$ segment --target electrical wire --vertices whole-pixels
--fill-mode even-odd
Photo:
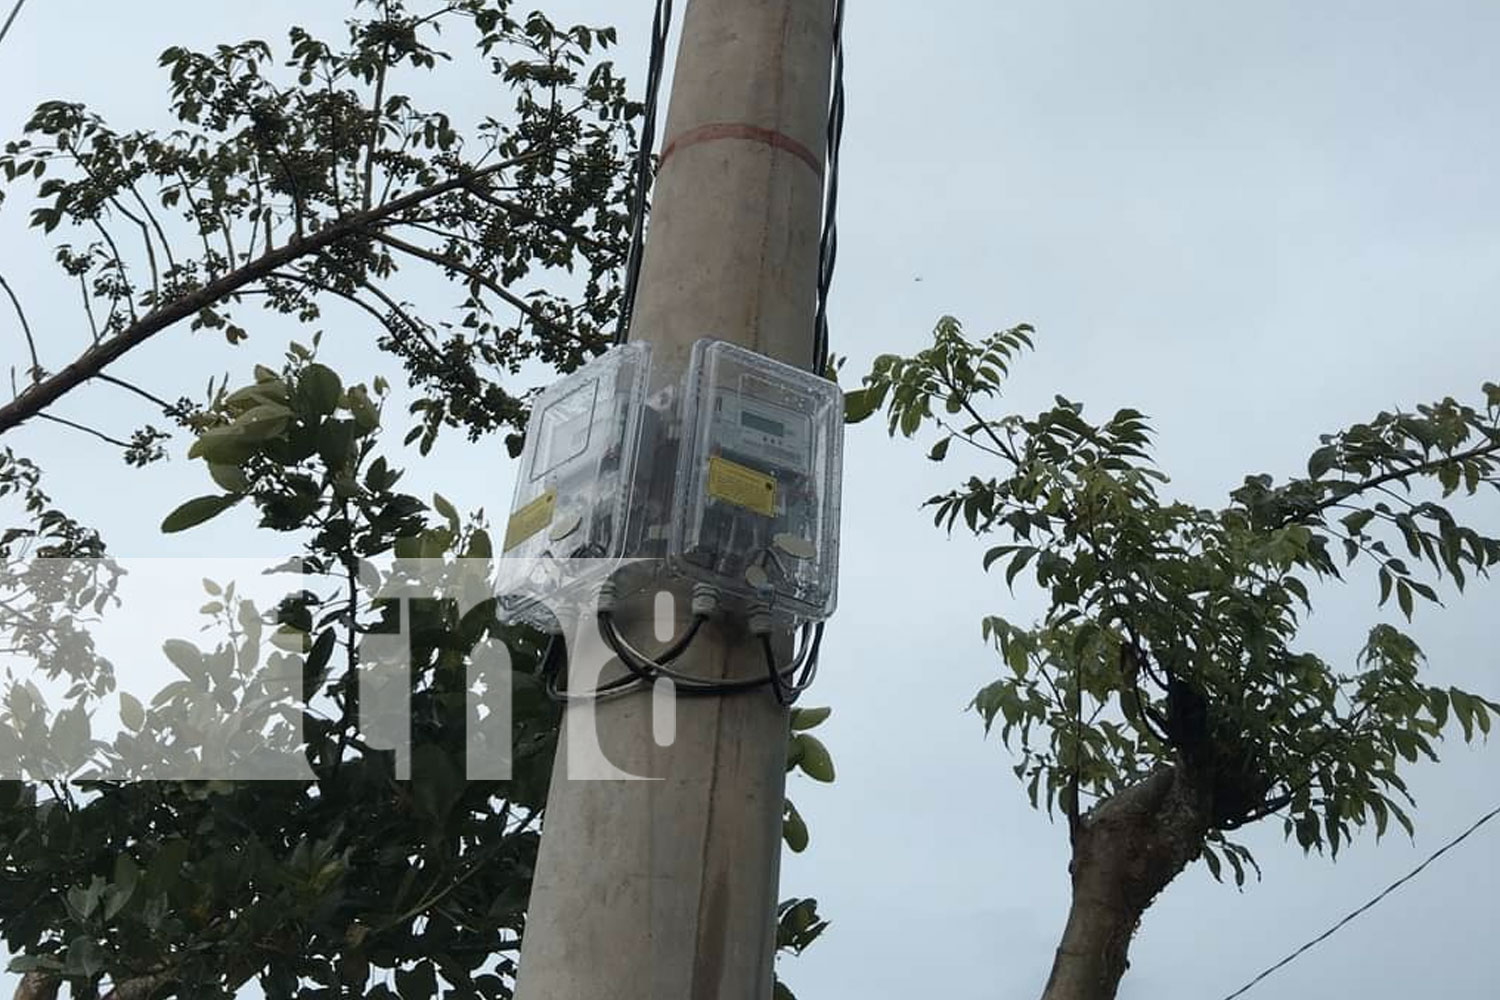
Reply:
[[[824,214],[819,250],[817,297],[814,322],[813,353],[814,371],[828,376],[830,338],[828,323],[828,303],[837,257],[837,209],[839,189],[841,150],[845,113],[845,69],[844,24],[845,0],[835,0],[833,28],[833,78],[827,125]]]
[[[653,20],[643,117],[635,163],[625,281],[615,343],[627,342],[641,272],[649,192],[653,182],[652,160],[667,44],[672,18],[672,0],[657,0]],[[829,352],[828,304],[837,258],[837,220],[841,151],[846,105],[844,32],[845,0],[835,0],[833,28],[833,77],[827,124],[824,212],[819,244],[817,290],[813,337],[813,364],[816,371],[825,372]]]
[[[672,18],[672,0],[657,0],[653,20],[644,109],[635,162],[630,215],[630,234],[625,269],[625,282],[615,340],[618,345],[628,341],[631,320],[638,288],[644,247],[645,222],[648,211],[648,195],[653,179],[652,164],[660,90],[666,59],[666,46]]]
[[[817,672],[818,656],[824,626],[821,622],[812,627],[810,639],[805,625],[802,650],[796,656],[792,667],[784,671],[777,666],[775,652],[769,634],[760,637],[768,672],[768,676],[778,703],[789,707],[810,686]],[[797,679],[789,681],[793,676]]]
[[[1237,990],[1222,999],[1232,1000],[1244,994],[1257,984],[1304,953],[1331,936],[1354,919],[1373,907],[1399,887],[1413,878],[1439,857],[1463,841],[1485,824],[1500,814],[1499,806],[1483,816],[1462,833],[1439,848],[1412,870],[1391,884],[1370,900],[1344,917],[1322,934],[1303,945],[1281,960],[1263,971]]]
[[[762,637],[762,645],[767,654],[768,676],[741,680],[712,680],[685,674],[667,665],[685,650],[706,617],[696,616],[694,625],[662,653],[653,658],[641,653],[621,635],[609,611],[601,611],[598,618],[602,638],[630,672],[631,678],[643,685],[653,684],[663,677],[674,682],[680,694],[692,696],[737,694],[771,686],[783,704],[789,704],[808,687],[816,671],[817,656],[824,625],[804,625],[801,647],[788,668],[777,667],[768,636]]]
[[[17,0],[4,23],[0,28],[0,43],[7,36],[17,16],[27,0]]]
[[[551,700],[564,703],[571,702],[600,701],[631,693],[644,687],[643,682],[633,674],[600,684],[594,691],[577,692],[564,688],[561,679],[564,645],[559,635],[554,634],[550,637],[539,668],[546,692]]]

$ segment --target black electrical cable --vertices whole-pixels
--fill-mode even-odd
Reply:
[[[1500,815],[1500,806],[1487,813],[1456,837],[1441,846],[1412,870],[1391,884],[1364,904],[1348,914],[1327,930],[1263,971],[1243,986],[1226,996],[1223,1000],[1233,1000],[1247,992],[1260,982],[1334,934],[1360,915],[1373,907],[1401,886],[1419,874],[1438,858],[1466,839],[1486,823]]]
[[[540,670],[546,692],[553,701],[560,702],[597,700],[618,696],[643,687],[641,680],[633,675],[620,678],[599,685],[595,690],[587,692],[575,692],[563,687],[560,678],[564,658],[562,654],[564,645],[559,635],[554,634],[550,638],[542,659]]]
[[[617,344],[627,342],[638,287],[643,254],[648,195],[652,182],[652,158],[655,142],[659,97],[666,59],[666,45],[670,29],[672,14],[672,0],[657,0],[654,12],[645,98],[634,167],[633,187],[630,212],[630,234],[625,269],[625,282],[615,340]]]
[[[805,626],[802,647],[791,666],[783,669],[775,666],[774,651],[769,652],[767,677],[732,681],[715,681],[688,675],[667,666],[668,660],[648,658],[621,636],[610,612],[604,611],[599,614],[600,632],[606,644],[620,658],[635,680],[650,684],[661,678],[672,680],[680,693],[686,695],[730,695],[759,689],[771,685],[777,690],[779,700],[784,697],[794,699],[809,685],[816,671],[817,651],[822,637],[822,625]],[[692,639],[688,634],[686,643],[680,638],[673,646],[681,645],[673,654],[674,660]],[[762,646],[769,649],[769,637],[764,637]]]
[[[819,650],[823,634],[824,624],[820,622],[812,628],[810,640],[806,634],[808,626],[804,626],[804,637],[801,650],[797,654],[791,667],[784,670],[777,666],[775,654],[769,635],[761,635],[761,643],[768,670],[768,678],[779,703],[790,706],[810,686],[816,674]],[[788,678],[796,678],[788,683]]]
[[[839,189],[841,148],[845,115],[845,71],[844,26],[845,0],[835,0],[833,30],[833,78],[827,125],[826,172],[823,227],[820,235],[816,309],[814,324],[813,357],[814,370],[826,376],[831,374],[827,369],[829,361],[830,338],[828,323],[828,303],[837,257],[837,208]]]
[[[601,611],[598,616],[607,642],[611,636],[628,653],[639,661],[661,665],[670,663],[679,657],[687,648],[708,619],[706,615],[695,615],[688,628],[671,642],[666,649],[654,655],[647,655],[638,650],[614,627],[612,614],[608,611]]]
[[[662,677],[673,681],[679,693],[687,695],[727,695],[764,687],[768,682],[767,678],[744,681],[715,681],[691,676],[672,669],[663,660],[648,658],[629,644],[619,632],[610,613],[606,611],[599,614],[600,633],[608,646],[614,651],[634,677],[649,685]]]

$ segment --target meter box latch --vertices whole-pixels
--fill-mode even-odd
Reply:
[[[843,412],[842,392],[832,381],[726,342],[704,339],[695,344],[685,380],[669,556],[674,572],[713,586],[744,607],[759,606],[783,622],[824,620],[832,614],[836,603]]]

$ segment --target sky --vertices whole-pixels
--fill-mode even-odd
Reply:
[[[1248,473],[1297,474],[1320,435],[1393,407],[1447,396],[1476,399],[1481,381],[1499,381],[1500,131],[1494,122],[1500,7],[1486,2],[1148,3],[928,1],[851,3],[839,267],[832,302],[833,345],[855,376],[879,353],[919,351],[939,315],[954,314],[976,335],[1026,320],[1038,328],[1038,350],[1016,367],[1007,406],[1035,413],[1058,392],[1100,415],[1130,405],[1151,415],[1158,459],[1177,497],[1214,506]],[[791,793],[812,830],[812,848],[784,862],[783,895],[816,895],[832,929],[783,972],[804,1000],[940,995],[955,1000],[1039,995],[1067,911],[1066,832],[1029,808],[1006,751],[964,706],[1001,666],[980,639],[980,617],[1036,618],[1043,605],[980,570],[985,541],[935,531],[920,503],[984,467],[925,461],[925,446],[888,440],[875,421],[848,430],[840,597],[811,704],[834,706],[822,735],[840,770],[831,787],[793,778]],[[1120,997],[1192,1000],[1221,998],[1365,901],[1500,801],[1496,750],[1448,740],[1442,765],[1414,768],[1411,784],[1420,804],[1416,841],[1362,839],[1335,863],[1302,854],[1264,823],[1246,835],[1266,875],[1240,893],[1192,867],[1149,910]],[[12,136],[38,99],[85,99],[119,125],[163,125],[166,86],[154,56],[168,45],[280,36],[291,22],[336,26],[342,3],[33,0],[0,49],[0,134]],[[1490,824],[1389,898],[1247,995],[1477,998],[1494,995],[1500,825]],[[54,427],[24,427],[5,442],[42,460],[55,498],[129,555],[257,554],[261,540],[230,516],[182,537],[155,534],[160,515],[207,484],[182,454],[144,473],[127,471],[104,445]],[[1497,695],[1493,582],[1418,615],[1413,631],[1428,653],[1432,677]],[[124,369],[162,392],[199,392],[207,371],[244,369],[279,352],[287,330],[259,322],[238,354],[183,330],[130,356]],[[61,359],[83,342],[76,308],[49,282],[47,245],[22,227],[19,202],[0,211],[0,268],[27,295],[44,350]],[[454,438],[425,461],[409,456],[413,478],[468,508],[508,506],[512,470],[498,441],[469,446]],[[1303,642],[1332,661],[1349,663],[1378,612],[1371,585],[1317,595]],[[570,1],[557,16],[619,25],[621,71],[642,77],[651,5]],[[377,365],[352,314],[325,335],[335,366]],[[99,388],[59,411],[103,421],[150,417]],[[21,364],[20,334],[0,316],[0,360]],[[482,114],[485,89],[454,90],[455,107]],[[1500,515],[1493,495],[1472,516],[1494,534]]]

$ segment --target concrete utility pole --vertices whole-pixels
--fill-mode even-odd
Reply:
[[[568,781],[565,750],[555,767],[520,963],[519,1000],[767,1000],[771,997],[788,719],[769,689],[727,697],[677,699],[676,742],[663,749],[653,738],[650,694],[642,693],[593,705],[600,745],[615,766],[654,781]],[[631,337],[652,342],[655,383],[674,381],[684,372],[692,343],[705,335],[732,341],[800,367],[811,368],[834,0],[692,0],[687,4]],[[704,628],[676,668],[708,678],[765,676],[763,656],[743,628],[716,623]],[[616,614],[623,630],[640,644],[651,637],[650,608],[623,604]],[[563,723],[565,728],[588,717],[571,706]],[[686,625],[687,600],[678,599],[679,628]]]

